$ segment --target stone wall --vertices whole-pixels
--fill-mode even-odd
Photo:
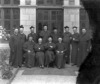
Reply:
[[[30,32],[30,28],[29,30],[30,26],[34,26],[35,28],[35,33],[36,31],[36,0],[31,0],[31,1],[30,5],[26,5],[26,1],[25,0],[21,0],[20,5],[20,24],[24,26],[25,27],[24,30],[26,35]]]
[[[30,30],[29,29],[30,26],[34,26],[35,28],[35,33],[36,31],[36,9],[37,5],[36,4],[36,0],[31,0],[31,1],[30,5],[26,5],[26,1],[24,0],[20,0],[20,24],[23,25],[24,25],[25,29],[25,33],[28,34]],[[79,27],[80,25],[79,26],[80,21],[79,18],[80,20],[79,16],[80,16],[79,12],[80,14],[79,10],[80,12],[80,0],[75,0],[74,3],[75,4],[70,5],[69,2],[69,0],[64,0],[64,6],[63,4],[64,12],[64,26],[69,26],[70,28],[70,32],[72,32],[72,28],[73,26],[77,26],[78,28],[78,33],[79,31]]]
[[[72,28],[73,26],[77,26],[78,28],[78,33],[79,31],[80,24],[79,26],[80,20],[79,21],[80,17],[80,0],[75,0],[73,5],[71,5],[69,4],[69,0],[64,0],[64,26],[69,26],[70,28],[70,32],[72,32],[73,34]]]

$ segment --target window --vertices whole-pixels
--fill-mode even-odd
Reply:
[[[13,3],[17,5],[21,4],[20,3],[20,0],[13,0]]]
[[[37,0],[37,5],[47,5],[45,6],[52,5],[63,5],[63,0]]]
[[[69,0],[69,5],[75,5],[75,0]]]
[[[53,4],[53,0],[47,0],[47,4]]]
[[[1,18],[1,9],[0,11],[0,20]]]
[[[20,14],[19,9],[13,9],[13,19],[19,19],[20,18]]]
[[[37,0],[37,4],[39,5],[43,5],[44,4],[44,0]]]
[[[9,8],[5,9],[4,10],[4,19],[10,19],[10,17],[11,13]]]
[[[25,0],[25,4],[27,5],[31,5],[31,0]]]
[[[63,5],[63,0],[56,0],[56,4],[59,5]]]
[[[10,0],[4,0],[4,4],[10,4]]]

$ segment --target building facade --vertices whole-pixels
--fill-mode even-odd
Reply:
[[[26,34],[30,33],[29,32],[29,28],[30,26],[34,26],[35,28],[35,32],[40,32],[42,29],[43,25],[48,25],[48,28],[51,32],[53,28],[53,27],[57,27],[59,32],[63,32],[64,30],[64,26],[69,26],[70,28],[70,32],[72,32],[72,28],[73,26],[77,26],[78,28],[78,32],[84,27],[89,28],[89,23],[88,16],[86,12],[82,6],[81,7],[80,0],[0,0],[0,25],[4,27],[5,28],[9,31],[13,31],[14,28],[19,27],[19,25],[23,25],[25,29],[24,29]]]

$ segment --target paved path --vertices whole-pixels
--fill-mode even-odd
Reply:
[[[54,68],[48,68],[50,69],[46,68],[44,69],[36,68],[28,69],[26,68],[20,69],[14,80],[13,80],[11,84],[76,84],[76,79],[77,75],[75,74],[75,70],[78,70],[78,68],[74,67],[68,67],[68,66],[64,69],[59,69],[61,70]]]

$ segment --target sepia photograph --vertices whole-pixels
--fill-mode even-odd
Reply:
[[[0,84],[100,84],[100,0],[0,0]]]

